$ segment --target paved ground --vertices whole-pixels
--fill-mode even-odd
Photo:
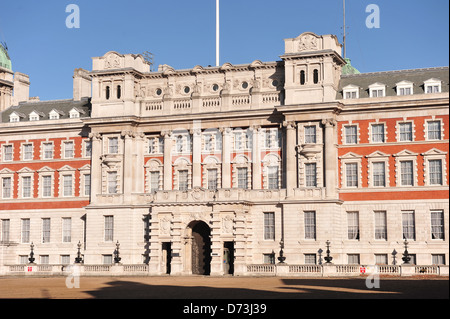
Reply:
[[[19,299],[23,298],[54,299],[184,299],[326,299],[449,299],[449,277],[395,278],[380,278],[379,288],[367,288],[365,278],[343,278],[255,277],[206,277],[202,276],[180,277],[163,276],[165,277],[81,277],[79,281],[79,287],[67,288],[66,282],[72,285],[76,285],[76,281],[71,281],[65,277],[49,277],[45,278],[25,277],[0,277],[0,299],[10,298]]]

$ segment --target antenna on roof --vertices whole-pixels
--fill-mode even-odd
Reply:
[[[154,54],[148,51],[146,51],[142,53],[142,55],[144,58],[144,60],[150,64],[150,72],[153,72],[154,58]]]
[[[343,50],[344,60],[346,57],[346,29],[345,12],[345,0],[343,0]]]
[[[219,0],[216,0],[216,66],[219,66],[219,45],[220,41],[219,28]]]

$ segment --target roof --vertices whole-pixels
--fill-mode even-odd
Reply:
[[[57,111],[60,115],[60,119],[66,119],[70,118],[69,112],[74,108],[81,113],[79,117],[86,117],[90,116],[91,105],[90,98],[83,98],[79,101],[74,101],[73,99],[61,100],[57,100],[29,102],[23,102],[16,106],[12,106],[0,113],[0,118],[1,122],[6,123],[10,121],[9,116],[14,112],[25,115],[25,117],[20,121],[29,121],[28,115],[34,111],[43,114],[42,118],[40,120],[50,120],[50,114],[53,110]]]
[[[449,67],[437,67],[435,68],[427,68],[406,70],[390,71],[342,75],[340,80],[337,99],[343,99],[342,89],[347,86],[351,85],[359,87],[359,98],[369,98],[369,86],[376,83],[382,84],[386,85],[385,96],[397,96],[396,84],[405,81],[413,82],[413,90],[414,94],[424,94],[425,92],[424,82],[430,79],[437,79],[441,81],[441,92],[449,92]]]
[[[7,50],[1,42],[0,45],[0,67],[6,68],[7,69],[12,70],[12,66],[10,58]]]

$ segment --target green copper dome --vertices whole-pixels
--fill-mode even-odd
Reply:
[[[2,43],[0,43],[0,67],[6,68],[7,69],[12,70],[12,66],[11,61],[6,48],[4,47]]]
[[[351,65],[351,60],[348,58],[343,59],[345,60],[347,64],[342,68],[342,75],[359,74],[361,73],[355,68]]]

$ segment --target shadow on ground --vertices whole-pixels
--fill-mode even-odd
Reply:
[[[365,279],[326,280],[320,279],[280,279],[280,286],[273,290],[262,290],[238,287],[234,288],[223,288],[203,286],[187,286],[153,285],[129,281],[116,280],[108,282],[106,287],[91,291],[86,291],[92,298],[101,299],[113,299],[117,298],[124,299],[449,299],[449,280],[384,280],[380,279],[380,288],[367,288]]]

